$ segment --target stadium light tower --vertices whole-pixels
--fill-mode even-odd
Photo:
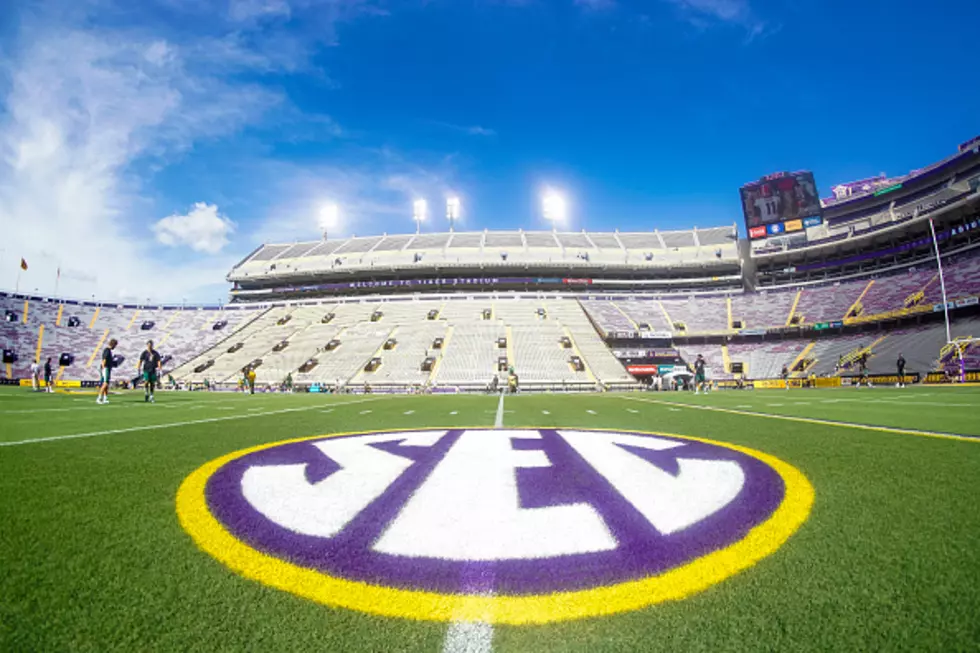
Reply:
[[[564,222],[567,216],[567,205],[565,199],[555,191],[549,190],[545,194],[542,200],[542,205],[543,217],[547,220],[552,223],[553,231],[557,231],[557,223]]]
[[[413,203],[413,219],[416,223],[416,234],[420,233],[421,222],[425,220],[427,211],[427,203],[425,199],[416,199]]]
[[[449,222],[450,228],[450,232],[454,232],[454,223],[459,218],[461,205],[458,197],[451,197],[446,200],[446,216]]]
[[[328,230],[336,226],[338,222],[339,214],[339,208],[336,204],[332,203],[323,206],[320,211],[319,220],[323,240],[326,241],[328,236]]]

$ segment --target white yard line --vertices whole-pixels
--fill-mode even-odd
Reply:
[[[865,430],[886,432],[936,438],[975,442],[980,442],[980,436],[938,432],[873,425],[784,415],[746,411],[720,407],[689,404],[683,404],[651,399],[639,398],[624,396],[617,397],[624,400],[667,406],[669,410],[680,410],[672,407],[677,406],[685,408],[779,420]]]
[[[488,653],[492,650],[493,628],[492,624],[483,622],[453,621],[448,629],[445,641],[442,649],[443,653]]]
[[[482,621],[475,621],[453,620],[448,628],[442,649],[442,653],[491,653],[494,630],[492,623]],[[495,416],[494,429],[503,429],[504,414],[504,399],[505,395],[501,392]],[[468,591],[465,586],[462,591]]]
[[[167,423],[91,432],[46,437],[15,441],[0,442],[0,447],[12,446],[93,437],[113,434],[134,432],[194,425],[260,417],[296,412],[300,412],[319,409],[323,406],[312,405],[303,407],[282,409],[258,413],[251,412],[244,414]],[[380,400],[384,397],[349,401],[338,405],[342,406]]]

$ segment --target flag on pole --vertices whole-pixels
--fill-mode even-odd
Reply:
[[[25,259],[23,258],[22,257],[20,265],[21,269],[25,271],[28,270],[28,265]]]
[[[60,280],[60,265],[57,269],[56,280]]]

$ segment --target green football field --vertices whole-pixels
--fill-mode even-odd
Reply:
[[[691,651],[980,651],[980,388],[923,387],[724,392],[698,396],[679,393],[493,396],[405,396],[247,395],[219,393],[158,393],[156,404],[145,404],[141,393],[115,394],[108,406],[96,406],[91,394],[35,394],[24,388],[2,388],[0,402],[0,650],[7,651]],[[812,506],[801,525],[759,560],[682,598],[636,607],[597,606],[610,614],[519,625],[486,619],[486,623],[424,616],[424,601],[407,607],[416,617],[382,616],[400,608],[392,604],[352,609],[308,599],[230,569],[225,550],[205,551],[178,515],[178,489],[205,464],[234,452],[271,443],[330,434],[473,428],[610,430],[696,437],[752,449],[799,470],[812,487]],[[573,572],[599,588],[607,582],[584,567]],[[278,582],[275,569],[255,572]]]

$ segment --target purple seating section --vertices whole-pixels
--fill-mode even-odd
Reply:
[[[148,339],[154,340],[156,349],[164,356],[170,355],[174,359],[164,369],[171,369],[228,336],[264,310],[257,308],[243,310],[165,309],[138,309],[109,306],[97,306],[65,304],[58,322],[59,302],[30,300],[27,306],[27,320],[24,320],[24,300],[0,296],[0,316],[10,310],[18,314],[17,322],[0,321],[0,347],[15,350],[19,360],[11,366],[11,375],[15,378],[28,376],[30,365],[38,349],[38,338],[41,337],[40,359],[42,364],[50,356],[56,369],[61,353],[71,353],[75,362],[64,369],[61,378],[65,380],[94,380],[98,378],[100,348],[114,337],[119,343],[114,354],[123,356],[125,360],[117,374],[121,379],[136,376],[138,358]],[[72,315],[79,318],[80,326],[70,328],[67,323]],[[220,319],[228,322],[223,329],[216,331],[211,327]],[[145,331],[140,328],[145,321],[154,321],[153,327]],[[8,373],[4,364],[1,375]]]
[[[658,304],[654,302],[630,301],[623,301],[616,304],[638,325],[646,324],[649,331],[672,331],[671,325],[668,323],[663,311]]]
[[[662,305],[674,323],[684,323],[687,333],[698,332],[724,331],[729,328],[727,314],[727,306],[725,297],[693,297],[687,300],[662,300]]]
[[[634,331],[635,327],[628,317],[611,302],[605,301],[583,300],[581,304],[603,335],[613,332],[625,332]]]
[[[841,320],[853,303],[857,300],[867,283],[868,282],[845,282],[828,286],[804,288],[801,293],[799,302],[794,314],[802,317],[803,322],[810,324],[837,320]]]
[[[871,315],[883,313],[905,307],[905,299],[930,285],[936,277],[936,271],[931,269],[910,269],[907,273],[891,276],[877,280],[871,286],[862,301],[864,315]]]
[[[762,328],[785,324],[796,297],[796,291],[778,291],[774,292],[749,293],[735,296],[732,299],[732,320],[742,320],[742,328]]]

